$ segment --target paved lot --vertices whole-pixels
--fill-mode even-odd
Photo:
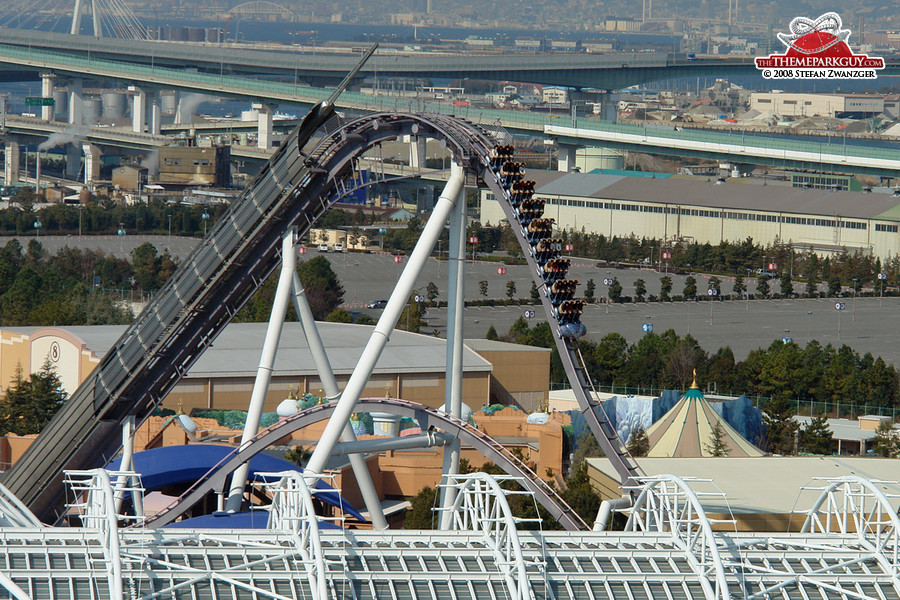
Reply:
[[[90,236],[56,236],[42,235],[38,237],[31,235],[16,237],[25,249],[31,240],[38,240],[48,252],[55,253],[64,247],[93,249],[98,249],[107,255],[112,255],[118,258],[130,258],[130,252],[135,248],[146,242],[154,243],[159,253],[169,250],[170,255],[180,260],[186,257],[200,241],[199,238],[159,235]],[[4,246],[14,237],[8,236],[0,236],[0,247]]]
[[[900,298],[848,298],[843,300],[846,309],[838,313],[833,299],[620,304],[588,306],[583,317],[590,338],[598,340],[610,332],[619,332],[631,343],[643,336],[642,325],[651,322],[657,334],[672,327],[679,335],[692,334],[709,353],[727,344],[740,360],[751,351],[787,336],[803,346],[813,337],[824,344],[848,344],[860,353],[871,352],[900,367],[900,349],[894,341],[900,328],[895,320],[900,311]],[[363,308],[368,301],[388,298],[405,263],[395,264],[391,255],[345,253],[325,253],[345,288],[345,299],[349,310],[378,317],[382,311]],[[159,236],[41,236],[40,241],[51,253],[64,246],[96,248],[119,257],[147,240],[154,243],[160,251],[170,248],[174,256],[185,257],[200,240],[189,238]],[[505,297],[506,281],[515,281],[519,298],[529,297],[531,280],[526,266],[508,266],[505,276],[497,273],[498,263],[480,261],[466,265],[466,299],[481,299],[478,281],[488,280],[489,297]],[[605,278],[617,277],[625,295],[632,294],[635,279],[644,278],[649,294],[658,294],[660,273],[647,269],[642,270],[598,268],[595,261],[575,259],[570,274],[584,284],[591,277],[596,282],[598,298],[606,295]],[[483,337],[491,324],[503,334],[527,307],[471,307],[466,310],[466,337]],[[417,281],[417,287],[424,292],[427,282],[434,282],[445,300],[447,289],[447,262],[431,259]],[[426,331],[445,335],[446,309],[429,309]],[[686,276],[673,274],[673,294],[681,294]],[[698,293],[703,294],[707,287],[707,276],[698,275]],[[721,283],[724,294],[731,291],[733,282],[726,277]],[[533,322],[540,322],[544,315],[538,310]],[[303,258],[317,256],[316,250],[310,250]],[[24,246],[31,237],[19,237]],[[0,238],[1,246],[11,238]],[[750,282],[751,290],[756,286],[755,279]]]

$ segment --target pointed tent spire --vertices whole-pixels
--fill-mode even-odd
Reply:
[[[695,367],[693,370],[693,380],[690,389],[699,389],[698,385],[697,384],[697,371]]]

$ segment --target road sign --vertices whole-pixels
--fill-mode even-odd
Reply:
[[[122,236],[126,235],[126,230],[123,228],[119,228],[117,232],[117,235]]]
[[[308,253],[308,248],[305,246],[300,246],[298,250],[299,252],[299,254],[303,255]]]
[[[610,278],[604,278],[603,282],[605,285],[609,285],[611,284],[613,280]]]
[[[565,251],[568,252],[572,252],[574,249],[574,245],[570,243],[566,243],[568,244],[565,244]]]
[[[418,294],[417,293],[414,297],[414,301],[418,303],[426,301],[424,295]]]
[[[469,243],[473,244],[477,244],[478,242],[479,241],[477,236],[470,236],[469,239]]]
[[[528,319],[533,318],[534,318],[535,314],[535,311],[530,309],[526,309],[524,312],[524,317]]]
[[[773,262],[769,262],[771,263],[768,263],[768,270],[773,271],[777,269],[777,264]]]
[[[787,344],[792,342],[792,338],[790,337],[782,337],[781,340],[784,344]]]
[[[662,259],[667,260],[671,259],[671,253],[667,251],[664,251],[662,254]]]
[[[93,279],[93,283],[94,287],[100,287],[101,283],[101,276],[98,275],[94,275]]]
[[[507,268],[505,267],[498,267],[497,270],[497,274],[500,275],[505,275],[507,272]]]
[[[880,280],[885,280],[886,278],[886,273],[880,272],[879,274],[878,272],[877,278]]]
[[[385,228],[379,228],[378,232],[380,233],[378,234],[382,234],[382,235],[387,233],[387,229]]]
[[[844,310],[845,307],[845,303],[841,302],[836,302],[835,305],[835,309],[839,311]]]
[[[51,97],[25,97],[25,106],[55,106],[55,99]]]
[[[719,291],[715,288],[710,288],[707,290],[707,294],[712,297],[714,297],[718,295]]]
[[[393,257],[394,262],[399,264],[403,262],[403,257],[398,255]]]
[[[653,324],[651,323],[643,323],[642,326],[642,330],[644,333],[648,333],[653,331]]]
[[[33,224],[33,228],[36,229],[40,229],[42,226],[41,222],[39,220],[35,220]]]

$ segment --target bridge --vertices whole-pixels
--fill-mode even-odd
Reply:
[[[596,54],[517,53],[499,54],[466,54],[463,61],[458,53],[407,53],[385,48],[378,51],[359,74],[359,78],[386,77],[505,80],[578,88],[617,89],[648,82],[680,77],[752,75],[757,73],[752,57],[694,60],[688,60],[684,54],[658,53]],[[231,74],[250,76],[274,76],[309,84],[330,85],[341,80],[358,61],[359,55],[352,52],[325,52],[321,48],[298,51],[290,46],[272,45],[272,50],[253,50],[237,44],[184,43],[106,38],[12,29],[0,27],[0,44],[14,48],[63,52],[73,58],[96,59],[112,59],[133,64],[195,70],[202,73]],[[886,68],[885,74],[900,74],[900,65],[893,63]]]
[[[485,125],[501,123],[511,132],[551,137],[558,140],[567,153],[580,146],[605,146],[649,153],[688,156],[746,164],[776,166],[787,169],[807,169],[841,173],[900,176],[900,159],[890,149],[867,146],[842,139],[840,144],[829,138],[810,140],[695,130],[675,131],[669,128],[616,124],[594,119],[581,118],[574,120],[531,112],[459,107],[450,102],[427,101],[415,98],[377,97],[349,91],[343,93],[337,103],[340,108],[349,111],[415,111],[464,117],[472,122]],[[196,72],[153,64],[146,65],[43,49],[0,44],[0,64],[10,69],[58,73],[76,77],[90,76],[132,83],[153,88],[166,88],[215,94],[265,103],[313,104],[327,97],[327,90],[312,86],[219,73]]]

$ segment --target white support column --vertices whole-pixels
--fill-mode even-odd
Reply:
[[[248,444],[257,434],[275,360],[288,304],[291,295],[292,277],[297,267],[296,234],[296,227],[291,227],[285,233],[282,240],[282,264],[273,305],[258,369],[252,392],[240,446]],[[233,472],[226,508],[230,512],[238,512],[241,508],[242,500],[249,469],[249,463],[244,463]]]
[[[75,4],[70,32],[71,35],[78,35],[80,32],[81,12],[82,10],[81,4],[81,0],[75,0]]]
[[[466,220],[465,190],[461,189],[457,203],[450,216],[450,226],[448,260],[448,308],[445,405],[445,412],[458,418],[462,415],[462,391],[463,373],[462,367],[464,331],[463,333],[465,290],[464,282],[465,268]],[[460,443],[458,438],[454,438],[444,447],[442,472],[445,476],[459,474]],[[441,508],[439,528],[445,530],[450,528],[452,520],[452,513],[449,509],[455,501],[456,489],[444,486],[441,490]]]
[[[145,129],[146,119],[146,110],[147,96],[145,92],[136,86],[129,86],[128,89],[132,94],[132,128],[135,133],[143,133]]]
[[[101,38],[102,36],[101,9],[98,6],[97,0],[91,0],[94,33],[93,34],[95,38]]]
[[[462,166],[453,162],[450,177],[430,217],[427,222],[413,251],[363,352],[319,441],[307,466],[306,472],[314,479],[320,476],[372,373],[404,307],[407,303],[417,278],[428,259],[463,186],[465,173]]]
[[[262,103],[254,103],[252,106],[253,109],[258,111],[258,128],[257,147],[263,149],[270,149],[272,146],[273,118],[272,108],[270,105]]]
[[[68,88],[69,96],[68,119],[70,124],[81,125],[83,120],[83,83],[81,79],[74,79],[69,82]]]
[[[298,316],[325,392],[329,400],[336,399],[340,396],[340,390],[320,335],[298,274],[295,269],[292,280],[294,308]],[[386,530],[388,526],[383,510],[365,460],[359,454],[351,454],[349,459],[364,501],[375,530]],[[348,421],[340,438],[344,442],[355,442],[357,438]]]
[[[4,182],[6,186],[19,181],[20,173],[20,148],[17,142],[6,141],[5,146],[4,159]]]
[[[51,73],[40,73],[42,83],[41,96],[44,98],[53,98],[55,74]],[[52,121],[54,118],[54,106],[41,106],[41,118],[45,121]]]
[[[576,161],[576,152],[579,146],[559,143],[558,146],[558,172],[574,172]]]
[[[149,97],[150,105],[149,134],[157,136],[161,134],[161,102],[159,93],[155,92]]]
[[[82,148],[84,155],[84,183],[90,186],[95,180],[99,178],[100,170],[100,161],[101,153],[99,147],[92,144],[83,144]]]

